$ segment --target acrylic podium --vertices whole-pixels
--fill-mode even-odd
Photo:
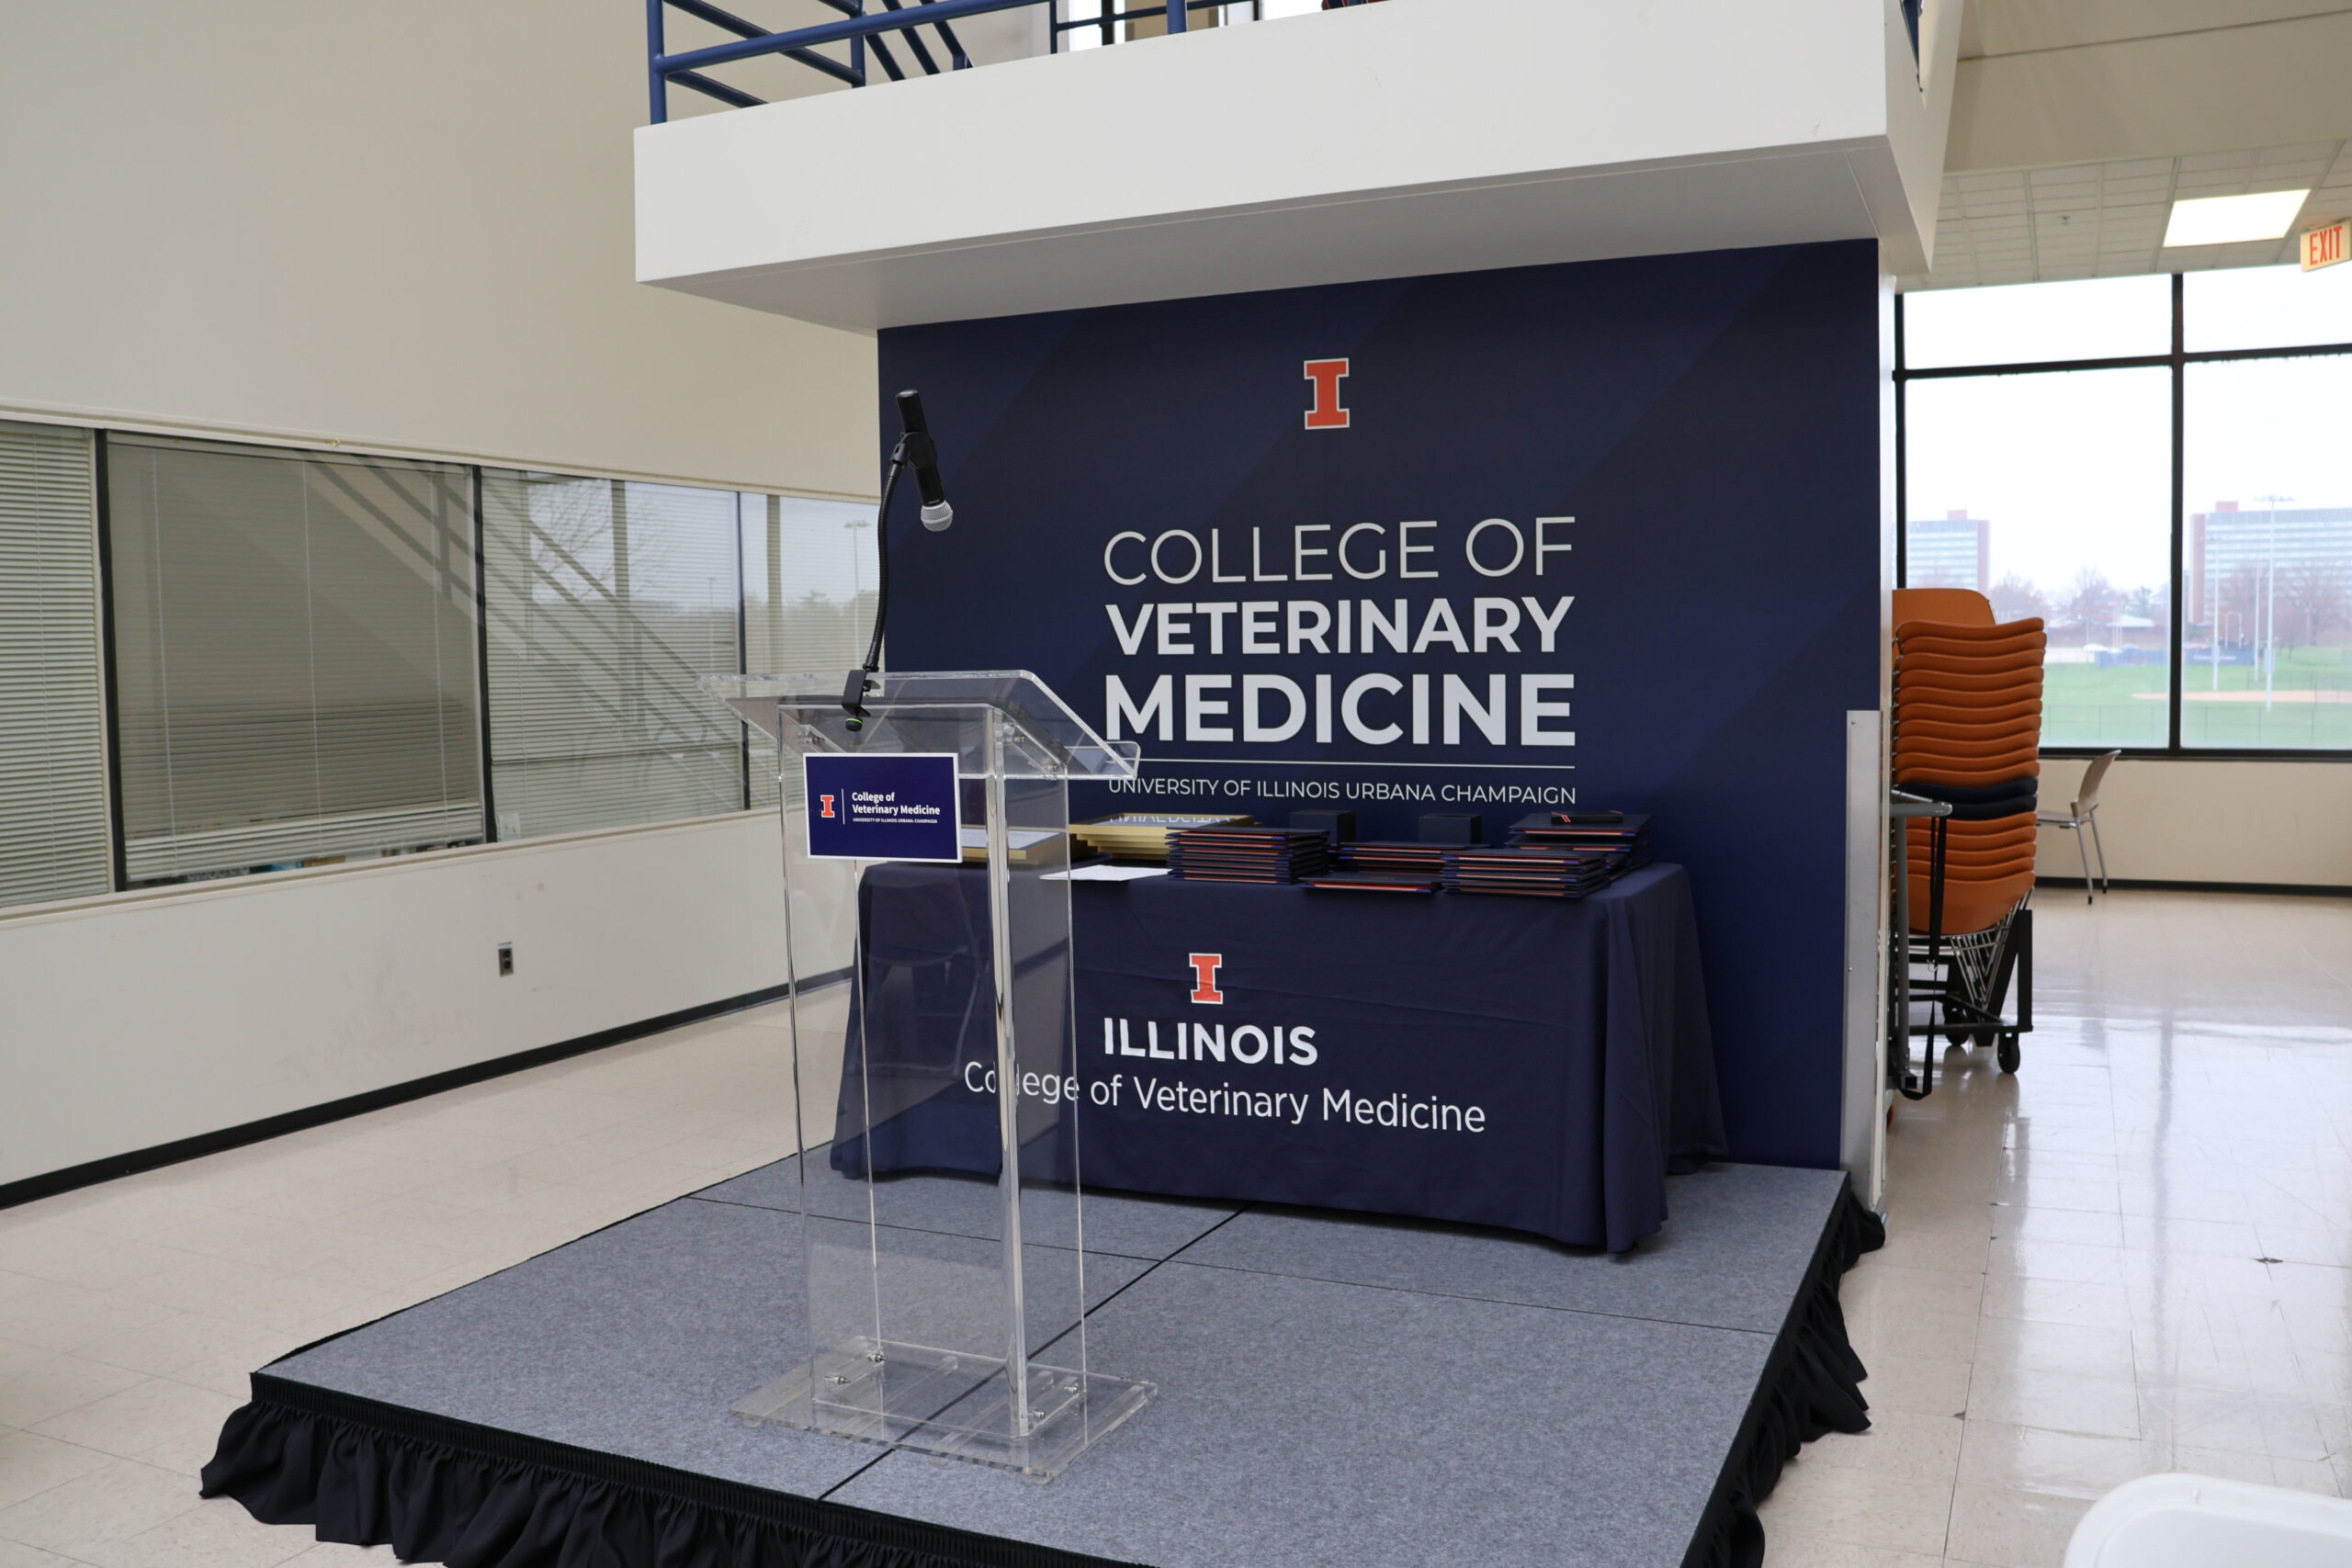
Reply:
[[[1090,1091],[1094,1067],[1077,1049],[1068,862],[1069,779],[1133,777],[1135,744],[1104,742],[1036,677],[1022,672],[884,673],[870,678],[862,725],[848,722],[838,673],[704,678],[703,685],[777,741],[782,772],[791,1046],[801,1126],[797,1172],[805,1272],[805,1344],[779,1346],[778,1378],[734,1404],[736,1416],[1052,1475],[1144,1404],[1151,1386],[1098,1373],[1088,1365],[1078,1100]],[[954,759],[963,863],[946,866],[816,857],[808,812],[840,808],[835,795],[802,805],[798,784],[814,759]],[[893,1172],[888,1151],[916,1127],[965,1151],[960,1174]],[[874,901],[916,894],[929,917],[867,941]],[[829,779],[848,764],[826,760],[811,776]],[[942,899],[939,878],[953,879],[964,897]],[[953,1062],[942,1058],[940,1040],[958,1041]]]

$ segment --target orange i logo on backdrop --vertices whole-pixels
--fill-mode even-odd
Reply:
[[[1345,429],[1351,425],[1351,412],[1340,400],[1340,382],[1350,375],[1350,361],[1344,358],[1305,361],[1304,374],[1313,386],[1313,401],[1305,417],[1305,428],[1310,430]]]
[[[2309,271],[2344,262],[2352,254],[2352,220],[2340,220],[2335,223],[2305,231],[2301,238],[2301,270]]]

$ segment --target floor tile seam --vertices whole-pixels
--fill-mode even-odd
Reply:
[[[1081,1311],[1079,1321],[1046,1340],[1039,1348],[1041,1353],[1083,1327],[1085,1320],[1094,1316],[1167,1264],[1227,1224],[1258,1207],[1254,1203],[1244,1205],[1227,1215],[1201,1235],[1192,1238],[1167,1258],[1150,1261],[1148,1267],[1114,1290],[1101,1302]]]
[[[138,1390],[153,1381],[177,1382],[156,1374],[139,1372],[135,1369],[113,1368],[134,1375],[139,1381],[92,1397],[79,1404],[44,1415],[36,1421],[20,1425],[0,1423],[0,1431],[18,1431],[51,1441],[70,1442],[74,1440],[39,1431],[40,1426],[83,1412],[102,1402]],[[112,1363],[100,1362],[99,1365],[112,1367]],[[180,1384],[185,1388],[196,1385]]]
[[[47,1442],[75,1449],[101,1461],[89,1469],[50,1484],[0,1507],[1,1515],[119,1463],[138,1464],[149,1469],[170,1471],[170,1467],[155,1464],[149,1461],[94,1448],[86,1444],[34,1432],[28,1428],[14,1428]],[[191,1509],[202,1506],[202,1498],[196,1498],[191,1504]],[[0,1531],[0,1540],[16,1540]],[[37,1546],[33,1541],[19,1541],[23,1545]]]
[[[1473,1295],[1456,1292],[1434,1291],[1368,1281],[1183,1258],[1188,1267],[1342,1286],[1437,1300],[1447,1300],[1556,1313],[1565,1315],[1592,1317],[1749,1335],[1768,1339],[1776,1338],[1778,1330],[1652,1316],[1634,1313],[1608,1312],[1590,1308],[1568,1307],[1510,1298]],[[1166,1262],[1180,1262],[1179,1257],[1171,1257]]]
[[[1024,1239],[1024,1246],[1091,1257],[1105,1257],[1155,1264],[1168,1260],[1172,1254],[1159,1258],[1148,1254],[1128,1254],[1098,1247],[1070,1247],[1057,1244]],[[684,1199],[707,1202],[728,1208],[771,1213],[792,1218],[801,1217],[798,1211],[707,1197],[696,1191],[683,1195]],[[1001,1242],[1001,1237],[972,1235],[962,1232],[947,1231],[882,1222],[872,1222],[881,1228],[910,1234],[983,1242]],[[862,1220],[820,1214],[813,1217],[845,1224],[858,1224],[869,1223]]]

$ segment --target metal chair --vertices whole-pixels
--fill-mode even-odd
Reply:
[[[2108,871],[2097,820],[2099,790],[2107,770],[2121,754],[2114,750],[2093,758],[2081,781],[2077,795],[2067,813],[2037,813],[2037,824],[2077,832],[2078,851],[2082,856],[2087,903],[2094,902],[2096,892],[2108,890]],[[2096,851],[2098,874],[2095,883],[2091,874],[2091,855]],[[2089,844],[2083,842],[2086,833]]]

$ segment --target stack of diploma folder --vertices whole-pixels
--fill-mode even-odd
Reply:
[[[1465,846],[1447,851],[1443,862],[1442,886],[1449,892],[1577,898],[1604,887],[1619,874],[1611,854],[1544,845],[1516,845],[1500,848]]]
[[[1408,893],[1433,893],[1438,887],[1447,846],[1417,842],[1361,841],[1338,844],[1334,851],[1338,869],[1309,881],[1316,887],[1345,890]]]
[[[1320,830],[1227,826],[1195,828],[1169,834],[1168,864],[1170,874],[1182,879],[1267,884],[1294,884],[1322,874],[1330,870],[1330,845]]]
[[[1512,826],[1509,842],[1514,846],[1534,846],[1601,854],[1609,857],[1613,874],[1620,874],[1646,864],[1650,859],[1646,813],[1593,812],[1547,812],[1532,814]]]

